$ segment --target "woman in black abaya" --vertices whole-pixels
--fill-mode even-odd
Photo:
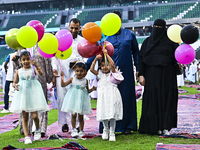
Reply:
[[[139,55],[140,59],[139,60],[139,80],[140,84],[144,86],[144,92],[142,102],[142,113],[139,128],[139,132],[143,133],[152,134],[162,133],[166,135],[170,135],[168,131],[172,128],[177,128],[177,111],[178,93],[177,84],[176,69],[174,53],[179,44],[173,42],[167,37],[166,26],[166,22],[162,19],[156,19],[154,23],[151,36],[146,39],[143,43]]]

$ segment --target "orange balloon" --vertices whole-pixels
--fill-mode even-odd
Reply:
[[[90,42],[94,43],[95,42],[99,41],[101,38],[102,34],[101,29],[96,23],[90,22],[88,23],[87,23],[83,26],[82,30],[82,34],[84,38]]]

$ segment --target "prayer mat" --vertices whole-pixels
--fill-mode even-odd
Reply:
[[[187,87],[200,88],[200,85],[192,84],[194,85],[186,85]]]
[[[183,99],[197,99],[195,94],[191,95],[178,95],[178,97],[180,100]]]
[[[18,121],[18,114],[14,113],[10,114],[9,114],[2,117],[0,117],[0,123],[1,121],[0,126],[0,134],[6,132],[10,131],[16,128],[17,127],[19,122]],[[48,104],[48,105],[51,111],[52,108],[53,109],[52,105],[50,104],[52,103]]]
[[[178,119],[177,128],[172,128],[170,132],[170,134],[178,134],[183,133],[196,134],[200,133],[200,101],[196,99],[189,99],[183,98],[178,100]]]
[[[178,89],[178,93],[187,93],[188,91],[182,89]]]
[[[178,133],[180,134],[176,134],[164,135],[158,136],[161,138],[180,138],[193,139],[200,139],[200,134],[196,134],[184,133]]]
[[[84,130],[85,135],[81,138],[72,138],[71,135],[71,131],[72,129],[70,125],[69,128],[69,132],[62,133],[64,132],[61,131],[61,127],[58,126],[58,122],[56,122],[52,124],[47,127],[47,133],[45,134],[49,135],[40,139],[42,140],[45,140],[54,139],[50,137],[56,134],[60,137],[59,138],[53,138],[55,139],[61,139],[59,140],[65,139],[65,138],[74,140],[76,139],[80,139],[84,140],[88,139],[92,139],[92,138],[101,136],[101,134],[99,134],[99,123],[100,122],[96,121],[96,109],[93,109],[92,112],[92,114],[86,116],[89,117],[89,120],[84,120],[85,123]],[[19,142],[23,142],[24,140],[24,138],[20,139],[18,139]],[[31,136],[32,141],[33,140],[33,136]]]
[[[192,144],[164,144],[158,143],[157,142],[156,147],[155,149],[158,150],[173,150],[177,149],[186,150],[195,150],[200,149],[200,145]]]
[[[19,149],[10,145],[6,146],[8,147],[3,147],[2,150],[14,150],[12,149],[19,150],[53,150],[57,149],[68,150],[87,150],[87,148],[81,145],[77,142],[76,141],[72,141],[66,144],[61,147],[45,147],[35,148],[31,148]]]

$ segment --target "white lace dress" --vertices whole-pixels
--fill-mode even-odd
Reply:
[[[122,99],[119,91],[116,84],[113,84],[110,80],[110,73],[106,74],[104,74],[100,69],[99,71],[98,78],[100,79],[98,85],[97,92],[98,90],[97,108],[97,121],[108,120],[113,119],[118,120],[122,120],[123,114]]]

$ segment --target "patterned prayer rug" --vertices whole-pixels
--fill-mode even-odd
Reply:
[[[92,138],[101,136],[101,134],[99,134],[99,123],[100,122],[96,121],[96,109],[93,109],[92,112],[92,114],[86,116],[89,117],[89,120],[85,120],[85,124],[84,129],[85,136],[84,136],[80,139],[87,140],[85,139],[90,139]],[[41,138],[41,140],[48,140],[51,135],[56,134],[59,136],[60,136],[60,140],[62,140],[62,138],[66,138],[74,140],[80,138],[72,138],[71,135],[71,126],[69,126],[69,132],[62,133],[64,132],[61,131],[61,127],[58,126],[58,122],[56,122],[47,127],[47,133],[48,137]],[[19,142],[23,142],[24,140],[24,138],[18,140]],[[33,140],[33,136],[31,136],[32,141]]]
[[[173,150],[177,149],[186,150],[196,150],[200,149],[200,145],[192,144],[167,144],[157,143],[156,146],[156,148],[154,149],[159,150]]]

